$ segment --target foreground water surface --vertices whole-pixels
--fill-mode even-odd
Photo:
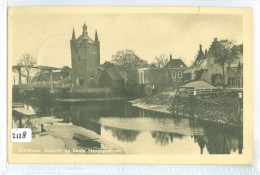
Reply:
[[[78,102],[71,103],[45,100],[31,99],[29,103],[35,112],[43,116],[56,116],[64,120],[65,123],[70,123],[87,129],[93,131],[122,148],[125,153],[130,154],[241,154],[243,150],[243,141],[242,130],[239,128],[231,128],[218,124],[207,122],[193,120],[186,118],[174,117],[170,114],[166,114],[142,109],[133,106],[128,102],[124,101],[120,101]],[[82,142],[79,141],[79,145],[86,148],[102,148],[102,146],[94,141]]]
[[[145,110],[132,106],[129,102],[121,101],[104,101],[100,102],[68,103],[61,102],[57,102],[51,105],[47,105],[50,103],[32,103],[32,106],[35,111],[44,115],[53,115],[58,117],[64,119],[64,122],[73,124],[93,131],[110,141],[118,145],[128,154],[241,154],[243,149],[242,136],[242,130],[238,128],[232,128],[221,125],[208,122],[196,121],[187,118],[173,117],[172,115]],[[88,148],[95,147],[99,147],[103,146],[94,142],[88,142],[78,143],[82,146]]]

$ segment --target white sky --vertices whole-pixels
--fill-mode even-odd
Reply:
[[[42,65],[60,67],[66,65],[71,66],[70,46],[70,42],[73,26],[77,37],[82,33],[82,27],[85,22],[88,27],[89,36],[94,39],[95,30],[98,31],[99,38],[101,45],[101,64],[106,60],[110,60],[112,55],[118,51],[124,49],[133,49],[139,57],[152,63],[154,56],[164,53],[168,55],[172,53],[174,58],[183,57],[188,65],[192,61],[199,47],[199,43],[203,45],[203,49],[208,48],[214,38],[236,40],[238,45],[243,42],[243,23],[241,15],[218,15],[196,14],[99,14],[79,13],[48,13],[43,9],[39,9],[37,13],[30,13],[30,11],[20,11],[16,9],[13,14],[9,16],[9,24],[13,25],[9,30],[9,41],[11,45],[10,49],[12,52],[14,65],[25,52],[37,57],[38,64]]]

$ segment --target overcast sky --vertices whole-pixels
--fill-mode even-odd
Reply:
[[[11,45],[10,50],[12,50],[14,63],[26,52],[37,58],[38,64],[42,65],[60,67],[66,65],[71,66],[70,46],[70,42],[73,26],[77,37],[82,34],[82,27],[85,21],[88,28],[89,36],[94,39],[95,30],[97,30],[101,46],[101,64],[106,60],[110,60],[112,55],[118,51],[124,49],[133,49],[139,57],[152,63],[154,56],[164,53],[169,55],[171,52],[174,58],[183,57],[185,62],[188,64],[193,60],[199,47],[199,43],[203,45],[203,49],[208,48],[214,38],[236,40],[238,45],[243,42],[243,23],[241,15],[225,15],[191,14],[110,14],[92,14],[87,12],[81,13],[73,13],[64,11],[63,13],[50,13],[41,8],[35,13],[28,11],[21,11],[17,9],[10,15],[9,22],[12,26],[9,30],[9,41]]]

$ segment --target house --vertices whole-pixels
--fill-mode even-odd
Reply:
[[[167,72],[165,69],[155,68],[140,68],[139,70],[138,68],[138,73],[139,77],[138,81],[141,86],[143,87],[147,86],[151,86],[152,89],[157,90],[161,90],[168,86],[167,77]]]
[[[208,51],[206,49],[204,55],[204,57],[201,53],[201,57],[195,59],[194,63],[191,68],[192,72],[192,80],[202,80],[214,86],[222,86],[223,84],[223,67],[218,63],[216,63],[216,59],[213,55],[212,53],[215,45],[219,42],[215,37]],[[231,61],[233,62],[225,63],[224,66],[225,84],[226,86],[235,87],[242,87],[243,85],[243,45],[241,44],[242,45],[238,45],[232,46],[239,50],[239,54],[238,58],[237,58]]]
[[[240,55],[239,55],[238,59],[233,60],[233,62],[229,64],[228,63],[226,75],[227,79],[226,79],[228,87],[243,87],[243,45],[236,45],[238,46],[234,46],[240,51]]]
[[[124,91],[124,85],[125,87],[124,79],[116,68],[112,63],[106,62],[104,64],[99,67],[99,72],[98,87],[103,88],[110,88],[113,93],[117,95],[121,95]]]
[[[188,69],[185,63],[180,59],[173,59],[171,54],[170,59],[166,65],[162,68],[139,68],[138,71],[138,83],[144,88],[150,86],[151,89],[156,91],[161,90],[165,88],[171,86],[169,87],[177,86],[183,83],[184,81],[184,72]]]
[[[188,68],[184,62],[180,59],[174,59],[173,60],[172,55],[170,55],[170,59],[168,63],[165,65],[163,69],[166,71],[167,71],[168,77],[168,85],[171,86],[175,86],[180,84],[184,82],[184,74],[188,69]]]

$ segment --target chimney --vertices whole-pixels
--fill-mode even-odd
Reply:
[[[206,48],[205,50],[205,55],[209,54],[208,53],[208,50]]]
[[[202,51],[202,45],[201,44],[199,45],[200,51]]]
[[[172,60],[172,54],[170,54],[170,60]]]
[[[217,42],[217,38],[214,38],[214,42]]]

